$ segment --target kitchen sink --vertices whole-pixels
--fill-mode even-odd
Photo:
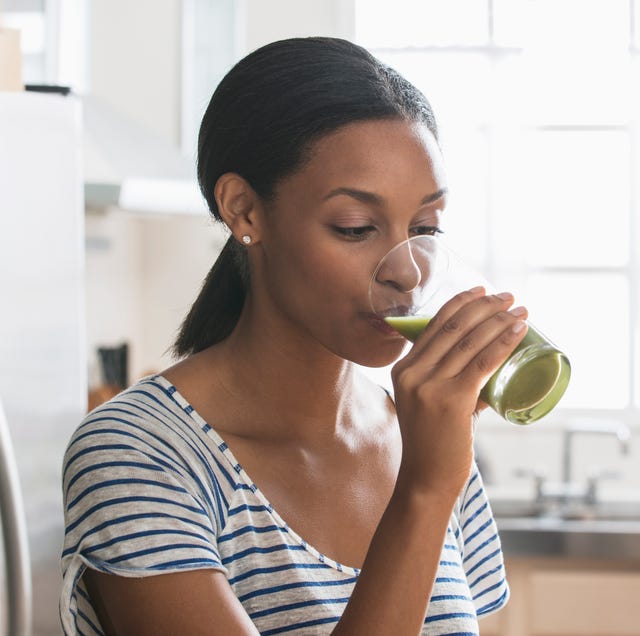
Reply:
[[[640,524],[640,501],[606,501],[590,504],[575,502],[539,502],[527,500],[496,500],[491,502],[495,518],[510,519],[524,518],[529,519],[554,520],[615,521],[636,522]]]
[[[532,500],[518,500],[498,499],[491,502],[505,553],[516,555],[528,555],[619,559],[640,561],[640,501],[610,501],[587,504],[580,502],[539,502]]]

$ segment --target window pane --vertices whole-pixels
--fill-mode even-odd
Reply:
[[[584,51],[627,50],[629,45],[630,19],[629,0],[529,0],[524,2],[523,9],[525,24],[527,25],[525,46],[530,49],[539,48],[558,52],[579,49]]]
[[[22,55],[22,79],[24,83],[31,84],[46,83],[46,38],[45,9],[43,0],[11,0],[5,2],[6,10],[1,26],[18,30],[20,31],[20,43]]]
[[[640,322],[636,326],[636,349],[634,353],[636,364],[634,372],[635,372],[635,378],[636,378],[634,391],[635,395],[635,403],[637,407],[640,407]]]
[[[454,129],[461,125],[467,128],[488,121],[490,114],[490,95],[487,87],[490,82],[490,64],[486,56],[475,53],[437,53],[421,54],[417,52],[385,52],[378,53],[379,58],[394,68],[420,89],[426,95],[433,107],[440,126],[444,135],[447,129]]]
[[[487,243],[489,235],[488,202],[488,151],[486,134],[481,131],[458,129],[447,134],[447,141],[444,153],[449,191],[448,203],[443,220],[446,242],[469,263],[479,268],[485,265],[487,258]]]
[[[397,0],[393,3],[386,0],[356,0],[355,6],[356,24],[356,40],[367,48],[387,47],[462,45],[479,45],[486,44],[488,40],[488,17],[486,0]]]
[[[531,322],[539,328],[568,355],[572,366],[572,378],[568,389],[561,403],[561,407],[616,409],[625,408],[629,401],[629,297],[628,282],[624,276],[615,274],[567,274],[563,275],[540,274],[529,277],[524,298],[529,309]]]
[[[233,64],[236,45],[234,27],[235,20],[233,0],[194,0],[185,4],[184,17],[188,34],[183,44],[184,69],[183,92],[183,131],[182,146],[189,156],[193,155],[197,146],[197,137],[204,112],[211,98],[212,91]]]
[[[536,131],[509,139],[501,146],[499,168],[504,172],[496,174],[496,189],[500,191],[494,200],[500,207],[500,223],[507,227],[501,232],[502,242],[510,236],[529,266],[622,266],[627,264],[629,255],[629,221],[630,199],[629,140],[626,133],[606,131]]]
[[[629,107],[630,85],[630,74],[628,54],[612,55],[606,52],[601,55],[560,55],[555,52],[548,56],[530,55],[525,52],[523,56],[523,65],[520,69],[520,79],[515,81],[521,92],[523,117],[526,122],[535,125],[623,125],[628,123],[631,115]]]
[[[523,65],[519,83],[522,96],[523,112],[530,124],[616,124],[627,123],[630,115],[628,102],[629,88],[629,7],[628,0],[598,0],[587,2],[580,0],[537,0],[527,3],[526,30]]]
[[[44,53],[45,45],[45,22],[44,13],[28,12],[16,12],[7,14],[4,19],[3,27],[15,29],[20,31],[20,43],[23,54],[31,55]]]
[[[499,46],[508,46],[521,47],[525,43],[526,11],[526,0],[493,0],[492,7],[493,39],[495,44]]]
[[[635,347],[635,386],[634,390],[635,396],[635,403],[636,407],[640,407],[640,323],[636,325],[635,332],[636,336]]]

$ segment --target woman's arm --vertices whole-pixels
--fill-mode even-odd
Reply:
[[[233,592],[223,572],[215,570],[199,570],[134,578],[127,578],[86,569],[83,578],[94,607],[106,636],[224,636],[258,636],[259,633]]]
[[[436,495],[411,495],[397,488],[384,514],[372,541],[357,584],[340,621],[333,633],[335,636],[365,634],[371,636],[395,633],[405,635],[419,634],[426,614],[440,559],[447,528],[453,505],[447,498],[440,498]]]
[[[340,636],[349,634],[386,635],[393,633],[405,635],[420,633],[437,573],[449,521],[456,501],[469,477],[473,459],[473,416],[480,406],[479,393],[486,380],[504,361],[527,333],[522,319],[527,315],[525,310],[506,311],[513,302],[512,295],[486,296],[483,290],[477,289],[457,295],[445,305],[418,340],[408,355],[395,365],[393,372],[396,405],[403,441],[403,455],[395,490],[374,536],[358,581],[341,621],[333,633]]]

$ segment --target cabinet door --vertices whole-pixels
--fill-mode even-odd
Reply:
[[[532,572],[529,585],[531,630],[531,636],[640,636],[640,575],[635,573],[621,573],[583,570],[562,572],[541,570]]]
[[[500,636],[503,632],[501,621],[501,613],[496,613],[480,619],[479,624],[481,636]],[[501,612],[505,612],[507,610],[501,610]]]

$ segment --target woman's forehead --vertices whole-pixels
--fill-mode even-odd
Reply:
[[[298,184],[307,188],[320,187],[336,187],[356,184],[360,181],[369,182],[373,180],[380,183],[415,179],[432,181],[436,190],[443,187],[445,179],[443,161],[437,141],[424,124],[393,119],[367,121],[350,124],[320,138],[310,147],[308,158],[293,177]]]

